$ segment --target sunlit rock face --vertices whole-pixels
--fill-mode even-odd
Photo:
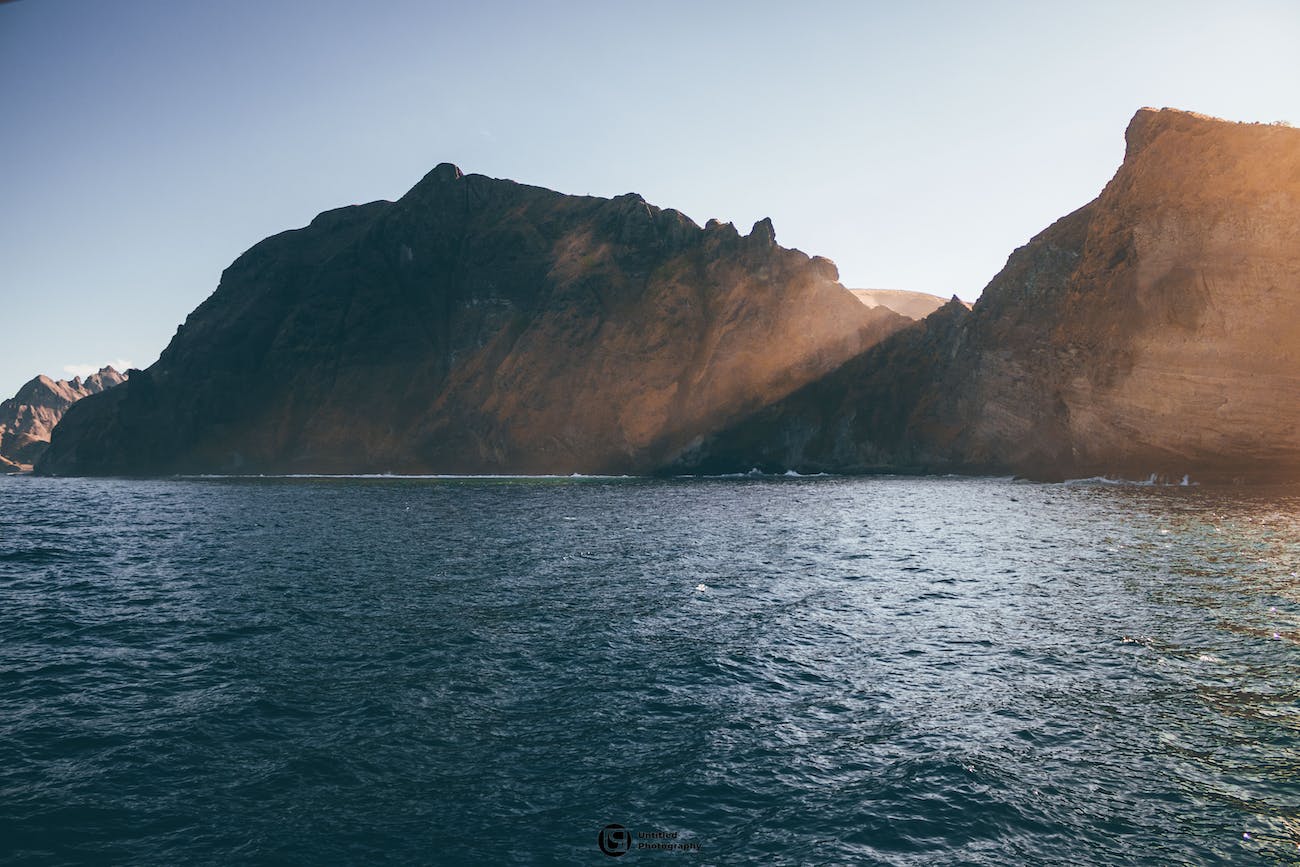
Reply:
[[[125,381],[125,376],[109,365],[83,379],[79,377],[69,380],[53,380],[44,375],[38,376],[28,382],[11,398],[0,403],[0,472],[28,471],[47,448],[52,431],[70,406],[82,399]]]
[[[1143,109],[1129,124],[1125,162],[1096,201],[1036,239],[1019,257],[1050,262],[1040,280],[1031,263],[1022,274],[999,274],[985,320],[1015,325],[1007,340],[987,334],[974,382],[985,399],[973,413],[971,456],[1032,474],[1222,477],[1265,478],[1297,475],[1300,464],[1300,131],[1281,126],[1234,124],[1180,111]],[[1040,418],[1024,411],[1025,404],[1040,408]]]
[[[1096,201],[1063,218],[1014,253],[968,314],[953,304],[846,364],[843,369],[719,435],[704,439],[676,467],[726,469],[749,465],[810,471],[891,469],[1009,473],[1047,479],[1101,475],[1210,480],[1300,477],[1300,131],[1279,125],[1235,124],[1181,111],[1142,109],[1128,126],[1126,160]]]
[[[153,367],[133,373],[126,387],[75,406],[60,425],[38,472],[69,474],[207,472],[410,472],[637,473],[663,466],[694,442],[838,367],[908,321],[889,311],[867,309],[839,284],[834,264],[777,246],[771,221],[762,220],[744,237],[729,224],[711,223],[704,230],[676,211],[658,209],[632,193],[612,199],[577,197],[462,172],[443,163],[397,202],[378,202],[322,213],[307,227],[267,238],[227,268],[215,293],[191,314]]]

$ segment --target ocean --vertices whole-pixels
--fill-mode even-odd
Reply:
[[[205,478],[138,481],[0,477],[0,864],[604,864],[1121,865],[1300,864],[1300,490],[936,478],[523,479],[519,478]]]

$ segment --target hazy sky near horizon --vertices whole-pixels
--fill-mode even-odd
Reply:
[[[1300,121],[1300,4],[1290,0],[1095,2],[675,2],[477,2],[294,0],[20,0],[0,4],[0,74],[4,95],[0,149],[0,400],[38,372],[60,377],[108,362],[150,365],[188,313],[216,288],[222,269],[257,241],[337,206],[399,196],[438,162],[573,193],[612,196],[631,191],[696,219],[733,221],[742,230],[770,215],[780,243],[834,259],[846,286],[914,289],[973,300],[1015,247],[1097,194],[1123,158],[1123,129],[1139,106],[1174,106],[1241,121]]]

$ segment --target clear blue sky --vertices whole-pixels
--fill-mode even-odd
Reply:
[[[1141,105],[1180,107],[1238,120],[1300,122],[1300,4],[1290,0],[1091,2],[674,2],[457,2],[329,0],[20,0],[0,5],[0,398],[32,376],[123,359],[140,366],[152,363],[184,317],[216,287],[222,268],[263,236],[307,223],[321,209],[400,195],[438,162],[578,194],[613,195],[633,191],[703,222],[713,216],[747,228],[760,217],[772,216],[780,243],[834,259],[847,286],[911,289],[975,299],[1015,246],[1096,195],[1121,161],[1124,125]]]

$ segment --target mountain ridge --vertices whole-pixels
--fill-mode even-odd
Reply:
[[[83,379],[79,375],[71,380],[56,380],[44,375],[38,375],[20,387],[14,396],[0,403],[0,472],[29,472],[48,446],[51,433],[69,407],[80,400],[119,384],[127,378],[109,364]]]
[[[191,313],[153,367],[131,377],[125,391],[79,406],[61,424],[38,471],[65,474],[204,472],[647,472],[669,461],[698,438],[824,374],[909,320],[889,311],[865,309],[840,283],[833,262],[777,246],[771,220],[759,220],[747,236],[713,220],[702,229],[680,212],[651,206],[635,193],[609,199],[578,197],[463,172],[444,162],[397,200],[324,211],[306,227],[282,232],[254,245],[225,270],[217,290]]]

